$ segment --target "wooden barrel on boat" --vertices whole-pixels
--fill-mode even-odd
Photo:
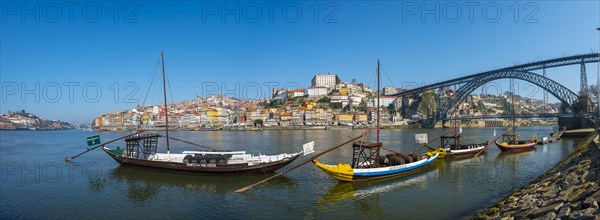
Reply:
[[[186,155],[183,160],[184,163],[191,163],[194,156],[192,155]]]

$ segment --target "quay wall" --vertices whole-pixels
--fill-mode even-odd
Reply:
[[[500,200],[490,207],[474,216],[473,219],[600,219],[599,201],[600,197],[600,142],[597,129],[581,141],[573,152],[544,174],[525,187]]]

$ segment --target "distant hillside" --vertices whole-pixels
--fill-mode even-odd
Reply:
[[[0,115],[0,130],[70,130],[75,129],[75,126],[67,122],[63,122],[55,120],[50,120],[39,117],[33,113],[29,113],[24,110],[13,112],[10,111],[6,114]]]

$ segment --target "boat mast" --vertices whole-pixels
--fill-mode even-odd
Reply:
[[[377,130],[376,128],[377,143],[379,143],[380,139],[379,129],[380,127],[380,63],[378,59],[377,61],[377,103],[376,101],[377,105],[376,111],[377,109]]]
[[[512,111],[513,129],[513,144],[517,144],[517,137],[515,117],[515,106],[514,91],[515,93],[514,84],[514,79],[511,78],[510,82],[511,84],[511,93]]]
[[[169,160],[170,163],[170,147],[169,143],[168,118],[168,113],[166,89],[165,74],[164,56],[163,51],[161,51],[162,69],[163,90],[164,101],[165,113],[165,124],[166,138],[167,152]]]

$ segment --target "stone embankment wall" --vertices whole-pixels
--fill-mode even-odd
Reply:
[[[503,199],[484,211],[474,216],[474,219],[600,219],[600,211],[599,207],[600,193],[600,142],[597,131],[595,131],[580,142],[572,155],[568,156],[543,175],[534,181],[528,186]]]

